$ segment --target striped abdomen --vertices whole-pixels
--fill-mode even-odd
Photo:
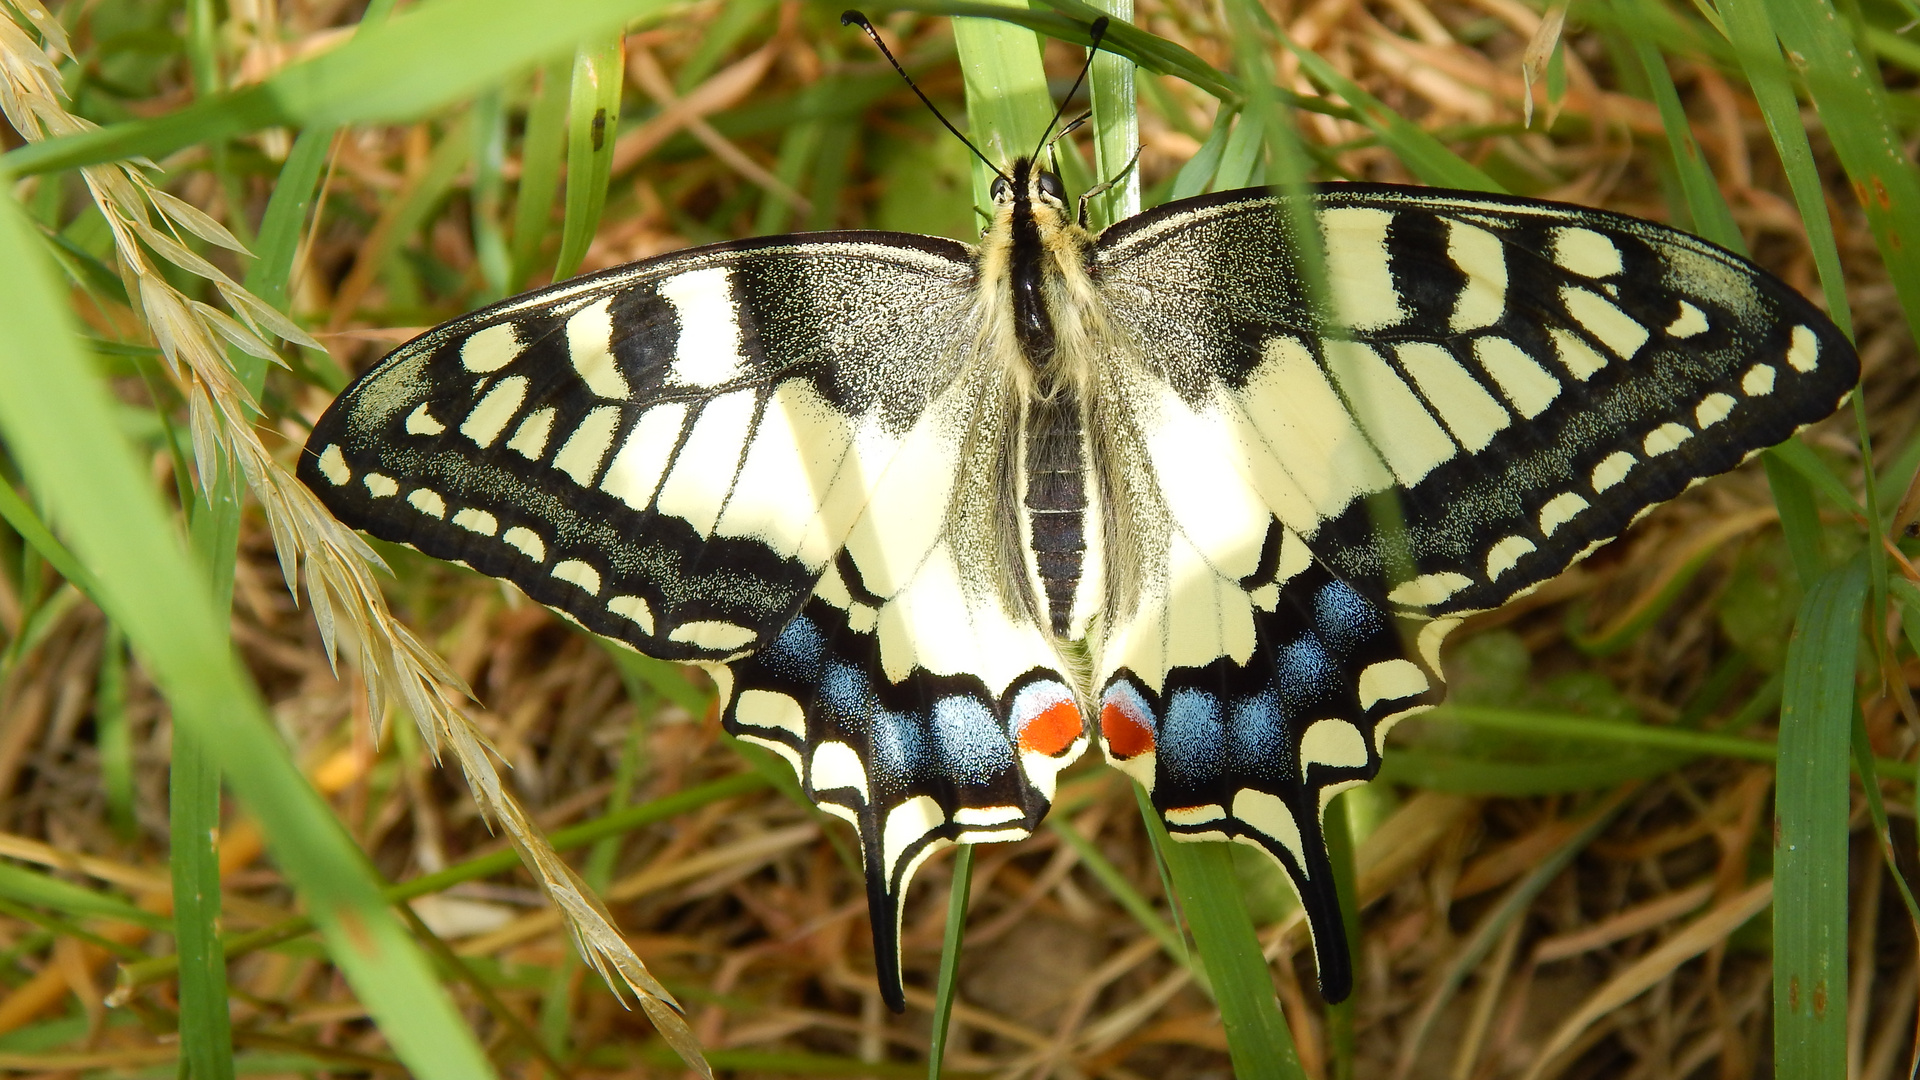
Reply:
[[[1085,446],[1078,402],[1065,393],[1029,404],[1024,442],[1025,489],[1022,501],[1027,520],[1034,572],[1043,592],[1050,627],[1057,638],[1071,635],[1075,598],[1085,567],[1088,507]]]

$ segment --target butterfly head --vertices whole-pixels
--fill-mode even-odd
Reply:
[[[1067,205],[1064,187],[1059,175],[1041,167],[1033,159],[1021,158],[1014,163],[1011,175],[1001,174],[994,179],[990,192],[996,207],[1012,207],[1023,201],[1030,206],[1043,206],[1064,214]]]
[[[1037,251],[1042,245],[1039,238],[1056,236],[1062,228],[1070,228],[1074,221],[1062,180],[1057,173],[1046,168],[1035,158],[1016,159],[1007,170],[996,175],[990,189],[993,205],[992,223],[988,227],[989,234],[997,228],[1009,233],[1018,247],[1023,238]]]

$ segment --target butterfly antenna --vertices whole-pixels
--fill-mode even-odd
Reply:
[[[1086,79],[1094,57],[1098,52],[1111,21],[1107,16],[1100,16],[1089,25],[1091,43],[1087,60],[1050,122],[1033,156],[1036,160],[1055,140],[1054,129],[1059,123],[1067,107]],[[1083,117],[1060,132],[1058,137],[1064,137],[1087,118]]]
[[[884,43],[867,17],[861,11],[850,9],[842,13],[840,20],[842,26],[857,25],[862,28],[908,86],[942,124],[994,173],[1004,179],[1011,180],[963,134],[953,125],[916,84]]]

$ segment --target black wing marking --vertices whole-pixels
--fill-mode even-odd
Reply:
[[[800,606],[926,402],[952,379],[971,292],[970,252],[957,243],[897,234],[848,233],[754,241],[694,249],[565,283],[476,312],[405,344],[347,388],[316,425],[298,473],[347,524],[510,581],[588,628],[665,659],[714,661],[764,645]]]

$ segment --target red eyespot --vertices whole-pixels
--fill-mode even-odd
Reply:
[[[1070,701],[1057,701],[1044,709],[1021,726],[1018,743],[1021,750],[1054,756],[1068,749],[1082,735],[1083,725],[1079,709]]]
[[[1101,730],[1111,753],[1122,760],[1154,749],[1154,737],[1150,726],[1127,703],[1110,697],[1101,712]]]

